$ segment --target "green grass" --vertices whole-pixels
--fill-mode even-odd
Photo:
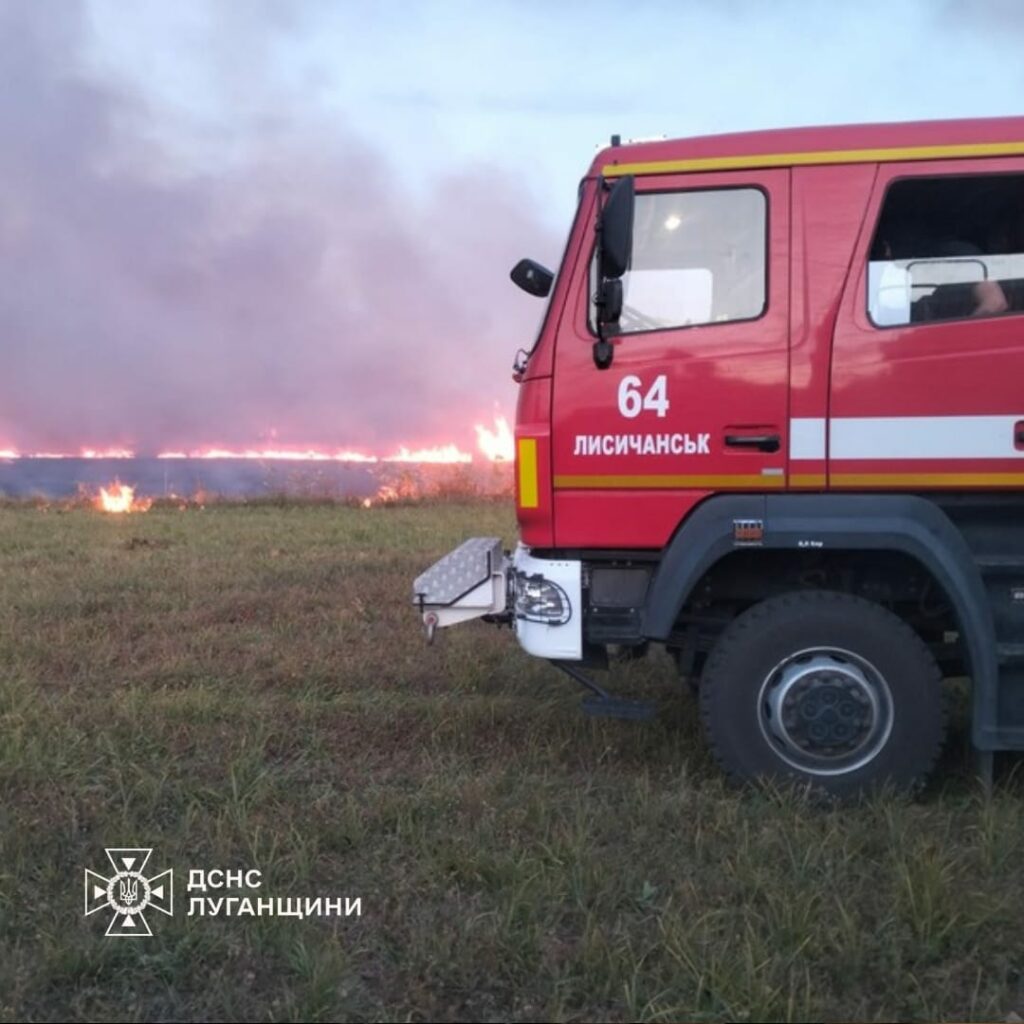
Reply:
[[[412,576],[468,535],[494,533],[513,540],[514,523],[504,504],[371,508],[314,505],[161,509],[128,518],[42,508],[0,507],[0,1019],[692,1019],[1001,1019],[1024,1010],[1024,796],[1012,776],[986,801],[973,781],[962,739],[954,742],[934,784],[916,802],[883,798],[855,808],[817,808],[790,794],[728,789],[708,759],[692,699],[660,656],[613,670],[612,687],[655,697],[661,713],[647,724],[587,720],[567,679],[521,653],[508,633],[479,623],[448,631],[427,649],[408,601]],[[175,918],[149,913],[152,939],[105,939],[105,913],[82,918],[82,869],[105,870],[104,846],[153,845],[151,869],[176,868]],[[361,918],[188,918],[188,868],[260,869],[263,896],[361,896]]]

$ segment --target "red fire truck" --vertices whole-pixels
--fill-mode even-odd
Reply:
[[[716,759],[732,778],[789,777],[841,796],[886,782],[910,786],[927,777],[944,739],[943,677],[971,678],[972,739],[987,772],[995,751],[1024,749],[1024,118],[793,129],[611,146],[598,153],[580,186],[578,208],[557,276],[529,259],[515,266],[513,281],[549,303],[538,338],[517,362],[516,497],[521,543],[507,556],[495,537],[470,540],[416,579],[413,596],[428,630],[477,617],[510,622],[524,650],[549,660],[590,688],[593,712],[640,716],[650,708],[609,696],[588,673],[607,664],[608,649],[638,653],[662,643],[698,688],[703,724]]]

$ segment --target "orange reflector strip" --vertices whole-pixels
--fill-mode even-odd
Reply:
[[[639,175],[756,168],[761,167],[814,165],[994,157],[1024,154],[1024,141],[1006,141],[1006,142],[815,151],[692,158],[606,165],[600,171],[607,178],[630,174]]]
[[[537,508],[539,503],[538,496],[537,441],[533,438],[521,438],[518,442],[518,467],[519,503],[521,508]]]
[[[904,486],[909,487],[953,487],[960,488],[983,487],[1024,487],[1024,473],[987,473],[965,472],[963,473],[833,473],[831,477],[831,485],[838,487]]]
[[[697,475],[648,474],[644,475],[559,475],[554,478],[555,489],[656,489],[689,488],[710,489],[714,488],[767,489],[777,489],[784,486],[785,480],[781,475],[725,474]]]

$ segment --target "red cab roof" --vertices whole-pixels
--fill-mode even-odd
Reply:
[[[592,161],[591,175],[616,176],[631,173],[668,173],[764,166],[776,166],[1012,155],[1024,155],[1024,117],[993,118],[792,128],[703,136],[685,139],[633,143],[602,149]]]

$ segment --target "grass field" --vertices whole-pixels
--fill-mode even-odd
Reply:
[[[934,784],[916,801],[881,799],[857,808],[821,809],[790,795],[727,789],[704,750],[693,700],[661,657],[613,670],[614,687],[654,695],[662,711],[651,723],[596,721],[580,715],[577,692],[552,669],[521,654],[508,633],[479,623],[453,630],[427,649],[408,601],[412,576],[467,535],[494,533],[512,541],[514,523],[506,504],[360,508],[310,504],[155,511],[125,518],[24,507],[0,508],[0,1019],[646,1019],[1006,1019],[1024,1012],[1024,792],[1010,776],[987,801],[972,780],[962,738],[953,742]],[[83,868],[106,872],[106,846],[153,846],[152,870],[176,869],[176,915],[149,914],[152,938],[104,938],[106,912],[83,918]],[[185,884],[191,867],[261,870],[260,896],[348,896],[362,899],[361,917],[189,917]]]

